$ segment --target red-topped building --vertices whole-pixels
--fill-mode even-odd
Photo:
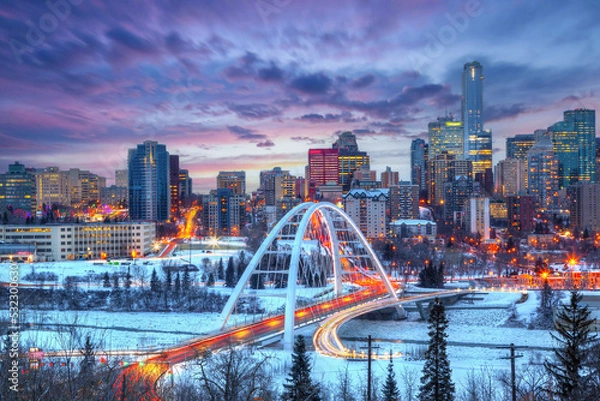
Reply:
[[[338,184],[339,171],[338,154],[338,149],[309,149],[308,158],[308,197],[314,200],[317,187],[330,183]]]

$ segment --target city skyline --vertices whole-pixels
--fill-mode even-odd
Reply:
[[[6,5],[0,15],[0,81],[4,90],[0,95],[0,172],[17,160],[27,167],[82,168],[112,180],[115,170],[126,168],[127,150],[148,139],[165,144],[170,154],[180,155],[182,168],[189,169],[195,192],[204,193],[215,187],[218,171],[246,170],[249,190],[258,187],[259,172],[277,166],[303,177],[309,148],[330,148],[340,132],[353,131],[361,148],[371,156],[371,169],[381,172],[389,165],[404,181],[410,178],[410,142],[416,138],[427,139],[427,123],[447,113],[460,120],[461,72],[464,64],[476,60],[484,67],[484,127],[493,131],[494,165],[504,156],[506,138],[548,127],[562,119],[563,111],[579,108],[598,109],[598,49],[594,39],[600,36],[594,17],[600,6],[581,1],[567,7],[560,2],[510,1],[503,4],[474,1],[424,2],[384,2],[366,5],[361,2],[328,3],[280,1],[205,2],[201,4],[181,2],[177,5],[102,3],[57,0],[50,5],[27,2]]]

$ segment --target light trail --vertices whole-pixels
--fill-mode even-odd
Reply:
[[[340,327],[348,321],[361,315],[381,309],[418,301],[432,300],[436,298],[442,298],[457,297],[457,291],[442,291],[411,296],[399,300],[391,299],[381,299],[371,302],[355,306],[335,313],[324,320],[316,331],[313,337],[313,343],[316,351],[323,355],[336,358],[353,359],[366,359],[367,355],[356,352],[345,347],[337,334]],[[372,358],[377,359],[389,359],[389,355],[373,355]],[[469,291],[463,291],[464,294]]]

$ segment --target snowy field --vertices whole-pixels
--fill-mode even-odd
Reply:
[[[448,333],[448,352],[454,379],[458,389],[471,373],[485,369],[507,372],[511,364],[504,358],[510,351],[496,347],[513,344],[527,348],[518,350],[524,356],[516,360],[518,370],[541,364],[544,358],[551,356],[551,349],[554,344],[549,332],[545,330],[527,330],[527,325],[539,303],[537,292],[529,292],[525,303],[516,303],[523,297],[520,291],[501,292],[482,290],[481,299],[469,304],[456,304],[460,309],[448,308],[447,315],[450,322]],[[65,340],[65,331],[69,325],[76,324],[82,337],[89,333],[97,340],[102,340],[102,350],[117,350],[151,351],[207,335],[219,329],[222,322],[218,313],[112,312],[100,311],[32,311],[21,308],[23,328],[20,341],[24,347],[37,346],[46,350],[59,349]],[[418,313],[412,311],[405,321],[378,321],[354,320],[343,325],[339,334],[347,346],[359,350],[367,344],[364,340],[369,334],[373,337],[380,353],[399,352],[404,355],[394,360],[397,377],[412,371],[420,373],[423,363],[417,355],[424,350],[427,339],[427,323],[419,319]],[[364,381],[366,362],[353,362],[321,356],[313,353],[313,371],[315,378],[323,382],[335,382],[345,368],[358,384]],[[61,284],[66,276],[80,275],[126,270],[126,266],[114,266],[94,264],[94,260],[35,264],[36,273],[46,270],[58,274],[57,283]],[[201,268],[203,258],[209,258],[214,265],[221,257],[226,265],[229,256],[237,256],[238,251],[224,251],[209,253],[192,250],[191,262]],[[275,367],[282,375],[275,380],[284,380],[291,356],[276,345],[265,350],[274,357]],[[146,258],[135,261],[150,272],[154,268],[158,269],[164,261],[156,258]],[[377,359],[373,363],[374,375],[383,379],[389,362]],[[0,263],[0,281],[9,282],[9,265]],[[309,326],[298,330],[310,341],[316,326]],[[193,367],[179,366],[179,378],[193,373]],[[31,265],[19,264],[21,277],[31,271]],[[242,324],[251,321],[251,316],[236,315],[237,323]],[[221,287],[217,290],[224,293],[232,291]],[[189,263],[188,252],[184,260]],[[135,355],[127,359],[136,360]],[[20,306],[27,303],[23,299]]]

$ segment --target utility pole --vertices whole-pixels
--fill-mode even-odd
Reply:
[[[515,359],[523,357],[522,353],[517,355],[515,353],[515,349],[518,348],[522,349],[528,347],[522,346],[515,346],[513,342],[508,346],[500,346],[495,348],[504,349],[510,349],[510,356],[502,357],[500,359],[511,359],[511,381],[512,401],[517,401],[516,394],[516,384],[515,363]]]
[[[368,365],[367,374],[367,401],[371,401],[372,391],[371,385],[372,371],[372,352],[373,348],[379,349],[379,346],[372,346],[372,338],[370,334],[367,339],[368,343],[367,347],[361,347],[361,349],[367,348]]]

